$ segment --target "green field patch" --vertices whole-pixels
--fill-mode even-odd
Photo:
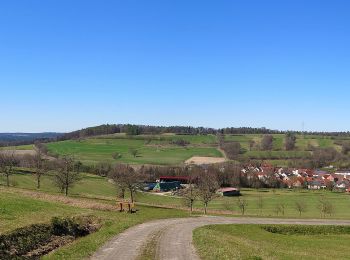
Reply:
[[[350,235],[337,232],[338,228],[334,228],[335,233],[324,234],[300,235],[283,235],[269,232],[258,225],[212,225],[196,229],[193,236],[194,242],[201,259],[256,259],[347,259],[350,254],[350,247],[348,246]],[[305,229],[304,226],[296,226],[296,229]],[[309,227],[309,229],[318,230],[318,226],[313,228]],[[323,228],[328,230],[333,228]]]
[[[73,140],[51,143],[47,144],[49,151],[54,154],[63,155],[73,155],[75,159],[87,164],[95,164],[99,162],[121,163],[144,164],[175,165],[180,164],[193,156],[223,157],[222,155],[215,147],[189,146],[183,147],[175,145],[169,145],[165,146],[159,145],[146,145],[144,140],[138,139],[99,139],[88,139],[80,141],[71,141]],[[135,157],[130,153],[130,149],[137,149],[139,154]],[[116,160],[112,158],[113,153],[118,153],[122,156]]]

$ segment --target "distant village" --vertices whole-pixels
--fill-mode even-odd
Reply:
[[[271,173],[284,184],[287,188],[303,188],[313,190],[318,190],[325,189],[342,192],[350,192],[350,170],[346,170],[336,171],[333,174],[323,170],[304,169],[282,168],[276,167],[266,164],[264,164],[260,167],[248,166],[241,170],[243,173],[256,175],[260,181],[265,182],[269,177]],[[331,165],[329,168],[333,168]]]

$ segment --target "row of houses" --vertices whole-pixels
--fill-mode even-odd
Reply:
[[[305,169],[281,168],[276,168],[270,165],[265,164],[260,167],[248,166],[241,170],[246,174],[255,174],[259,179],[263,181],[269,177],[271,173],[288,187],[291,188],[306,188],[312,190],[328,189],[340,191],[350,192],[350,170],[340,171],[335,171],[334,173],[330,173],[326,171],[321,170]]]

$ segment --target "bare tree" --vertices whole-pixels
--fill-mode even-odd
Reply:
[[[241,150],[241,146],[239,142],[227,142],[223,144],[222,143],[221,147],[225,152],[227,155],[229,159],[236,159],[239,154]]]
[[[35,153],[31,158],[31,165],[35,170],[34,175],[36,179],[37,183],[37,189],[40,189],[41,183],[41,179],[42,175],[44,175],[48,168],[47,162],[46,161],[43,156],[43,153],[41,149],[36,149]]]
[[[217,175],[214,168],[213,167],[209,167],[209,168],[204,170],[198,179],[198,192],[200,200],[203,202],[204,208],[204,213],[207,214],[207,209],[209,202],[213,200],[216,196],[216,192],[219,187],[217,179]]]
[[[249,143],[249,150],[252,151],[255,145],[256,144],[254,140],[250,140]]]
[[[140,188],[140,184],[143,180],[143,176],[140,172],[136,171],[131,167],[128,165],[123,164],[119,164],[114,167],[109,174],[109,176],[116,184],[118,188],[121,192],[121,196],[123,199],[125,195],[125,191],[128,190],[130,194],[131,202],[134,202],[134,199],[136,191]]]
[[[328,200],[327,200],[322,196],[321,198],[320,196],[319,203],[318,208],[319,208],[321,215],[321,217],[326,217],[326,215],[332,216],[335,210],[334,205]]]
[[[289,132],[285,135],[285,148],[287,151],[294,150],[295,148],[296,141],[296,137],[293,133]]]
[[[259,214],[262,215],[263,205],[264,207],[264,202],[262,197],[261,194],[258,198],[257,202],[257,206],[259,210]]]
[[[6,186],[9,187],[10,185],[10,177],[13,173],[13,168],[19,164],[19,161],[17,156],[16,156],[14,151],[3,151],[5,152],[0,152],[0,171],[2,172],[6,179]]]
[[[56,161],[56,168],[57,170],[54,175],[54,183],[61,191],[65,193],[66,196],[68,196],[69,190],[77,182],[82,179],[81,178],[80,173],[80,169],[79,165],[75,163],[73,158],[68,156],[65,156]]]
[[[307,206],[305,202],[303,201],[296,201],[295,204],[295,209],[299,212],[299,216],[301,216],[301,214],[307,211]]]
[[[131,148],[133,149],[129,149],[129,152],[135,159],[139,153],[138,149],[137,149]]]
[[[188,182],[187,187],[182,193],[182,195],[187,206],[189,206],[190,210],[191,215],[193,211],[193,207],[194,203],[198,198],[199,193],[197,187],[195,186],[196,174],[195,170],[191,169],[186,169],[187,172],[188,170]]]
[[[242,215],[244,215],[247,207],[248,206],[248,202],[244,199],[246,198],[238,198],[237,203],[237,205],[240,210]]]
[[[282,202],[278,203],[275,205],[275,206],[274,210],[277,216],[278,216],[280,212],[284,217],[285,211],[285,204]]]
[[[273,146],[273,136],[271,135],[264,135],[261,141],[261,146],[262,150],[272,150]]]

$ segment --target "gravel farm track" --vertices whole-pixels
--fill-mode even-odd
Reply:
[[[210,216],[205,217],[199,217],[172,219],[157,220],[141,224],[131,228],[120,234],[111,240],[96,252],[91,259],[95,260],[99,259],[108,260],[116,259],[127,260],[133,260],[138,259],[144,248],[151,239],[157,239],[156,244],[156,259],[161,260],[193,260],[200,259],[196,252],[192,242],[192,233],[194,229],[202,226],[214,224],[291,224],[314,225],[350,225],[350,220],[330,220],[308,219],[296,219],[248,218],[217,217]]]

